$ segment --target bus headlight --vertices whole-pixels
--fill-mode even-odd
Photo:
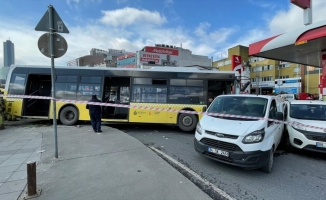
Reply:
[[[264,138],[265,133],[264,128],[263,129],[255,131],[245,136],[243,140],[242,139],[242,143],[246,144],[257,143],[261,142]]]
[[[197,123],[196,132],[198,132],[201,136],[202,134],[203,128],[202,130],[200,123]]]

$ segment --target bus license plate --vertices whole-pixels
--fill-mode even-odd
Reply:
[[[229,152],[217,149],[209,147],[208,150],[209,152],[220,155],[227,157],[229,157]]]
[[[316,147],[322,148],[326,148],[326,142],[316,142]]]

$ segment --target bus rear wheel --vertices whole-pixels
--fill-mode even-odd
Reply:
[[[61,112],[60,111],[60,116],[59,118],[62,124],[70,126],[76,124],[78,120],[79,116],[78,117],[78,112],[76,108],[72,106],[68,106],[64,108],[63,108]]]
[[[197,120],[198,121],[196,116],[192,114],[189,114],[183,113],[179,115],[178,120],[178,124],[179,128],[183,131],[189,132],[194,130],[197,124]]]

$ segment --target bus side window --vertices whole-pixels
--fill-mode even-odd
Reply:
[[[9,87],[9,94],[16,95],[24,95],[26,80],[26,74],[14,74],[11,79]]]

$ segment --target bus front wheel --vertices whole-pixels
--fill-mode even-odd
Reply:
[[[66,106],[68,107],[63,108],[61,112],[60,111],[60,116],[59,118],[61,122],[65,125],[69,125],[67,126],[73,125],[77,123],[79,117],[78,116],[78,112],[76,108],[71,106]]]
[[[178,125],[180,129],[184,131],[189,132],[194,130],[197,124],[197,120],[198,121],[196,116],[192,114],[189,114],[183,113],[179,115],[178,120]]]

